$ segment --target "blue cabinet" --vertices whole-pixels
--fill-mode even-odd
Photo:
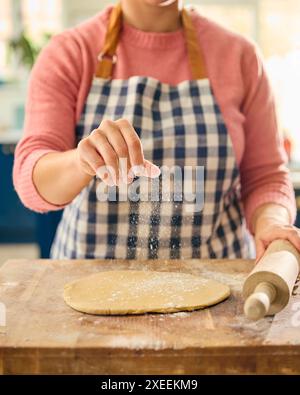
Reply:
[[[0,145],[0,243],[4,244],[15,243],[13,244],[26,243],[37,243],[40,248],[40,254],[41,258],[48,258],[50,249],[55,233],[56,229],[61,217],[62,212],[57,212],[46,214],[37,214],[25,208],[18,197],[14,189],[12,179],[12,175],[15,145]]]
[[[54,238],[57,227],[60,221],[62,214],[62,210],[57,212],[53,212],[41,215],[42,214],[36,214],[36,242],[39,246],[40,250],[40,256],[44,259],[49,258],[50,249]]]
[[[30,243],[35,242],[36,217],[34,213],[24,208],[17,195],[14,189],[12,181],[13,156],[14,146],[10,145],[0,145],[0,185],[1,183],[0,192],[0,243],[16,243],[14,242]]]

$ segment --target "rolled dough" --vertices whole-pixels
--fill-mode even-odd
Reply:
[[[167,313],[200,309],[216,304],[224,300],[230,295],[230,291],[229,287],[213,280],[203,278],[193,275],[184,273],[172,272],[137,271],[110,271],[108,272],[101,272],[65,285],[64,292],[64,300],[69,306],[78,311],[90,314],[103,315],[119,315],[140,314],[154,312]]]

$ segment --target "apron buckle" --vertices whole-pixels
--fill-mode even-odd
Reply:
[[[116,64],[117,62],[117,55],[113,54],[115,55],[106,54],[102,52],[98,55],[98,59],[100,62],[104,60],[107,60],[112,62],[112,64]]]

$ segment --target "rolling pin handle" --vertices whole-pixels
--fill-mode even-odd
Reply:
[[[269,310],[272,303],[276,297],[276,288],[271,283],[263,282],[256,286],[254,293],[248,297],[244,306],[244,310],[246,317],[252,320],[256,321],[262,318],[267,315]]]

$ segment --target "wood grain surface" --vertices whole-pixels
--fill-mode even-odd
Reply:
[[[66,374],[190,374],[213,373],[276,373],[300,374],[300,290],[296,284],[290,304],[274,318],[269,317],[254,323],[243,316],[243,301],[241,293],[244,280],[253,267],[253,262],[248,260],[236,260],[136,261],[21,261],[6,262],[0,270],[0,304],[6,308],[6,322],[0,326],[0,373],[5,374],[51,373]],[[232,294],[228,300],[209,309],[171,314],[153,314],[134,316],[118,316],[112,317],[84,315],[69,308],[64,302],[62,297],[64,284],[87,275],[106,270],[142,270],[173,271],[191,273],[220,281],[230,286]]]

